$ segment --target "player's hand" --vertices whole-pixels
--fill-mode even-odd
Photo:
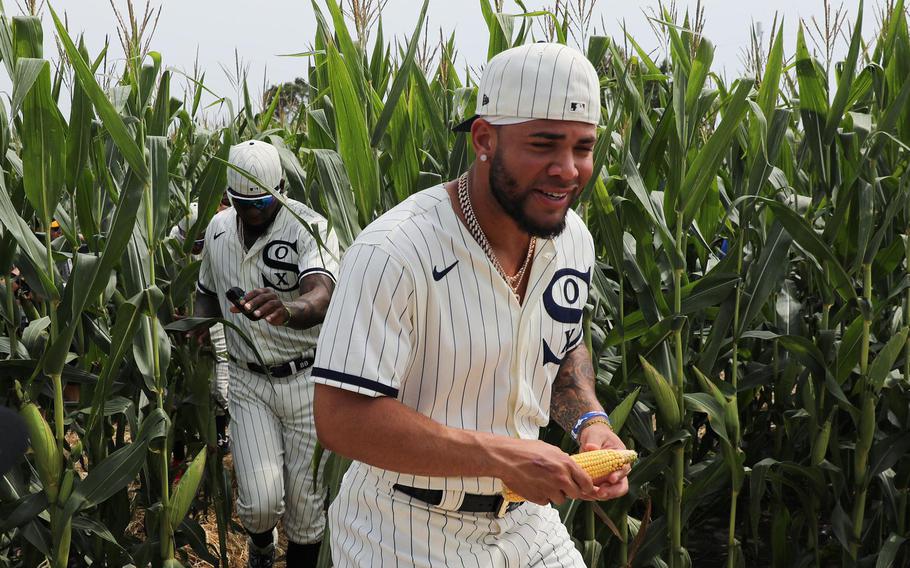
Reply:
[[[549,503],[560,504],[567,499],[595,499],[595,487],[591,478],[584,470],[559,448],[539,440],[517,440],[511,439],[505,449],[497,451],[503,462],[503,470],[498,476],[508,488],[535,503],[545,505]]]
[[[286,324],[289,318],[290,313],[274,290],[269,288],[257,288],[247,292],[243,299],[246,309],[255,316],[264,320],[271,325],[282,326]],[[241,313],[235,306],[231,306],[231,312],[236,313]]]
[[[610,449],[623,450],[627,449],[622,441],[607,425],[597,423],[584,428],[579,436],[579,441],[581,448],[581,452],[592,451],[602,449]],[[596,490],[593,497],[588,498],[595,500],[606,500],[618,498],[626,494],[629,489],[627,477],[632,467],[627,464],[623,468],[612,473],[602,480],[595,480]]]
[[[209,327],[197,328],[191,331],[186,332],[187,339],[194,340],[201,346],[209,343],[210,336],[209,335]],[[187,317],[176,310],[170,317],[175,321],[181,320]]]
[[[205,346],[210,344],[210,327],[208,326],[196,328],[190,331],[186,332],[185,336],[190,340],[195,340],[199,346]],[[176,313],[172,315],[174,321],[184,319],[186,316]]]

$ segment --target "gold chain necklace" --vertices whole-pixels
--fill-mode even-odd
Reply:
[[[510,276],[506,273],[478,221],[473,209],[468,189],[468,172],[464,172],[458,179],[458,196],[459,204],[470,233],[479,244],[498,272],[510,287],[515,297],[519,299],[518,289],[533,257],[536,246],[536,237],[532,237],[529,244],[527,254],[522,265],[515,275]]]

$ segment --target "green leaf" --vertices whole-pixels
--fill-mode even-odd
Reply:
[[[403,91],[408,83],[411,72],[414,67],[414,62],[420,37],[428,6],[430,0],[424,0],[418,19],[417,26],[408,44],[407,50],[401,62],[381,114],[373,131],[372,137],[370,142],[372,146],[378,146],[392,117],[393,113],[398,106]]]
[[[116,451],[94,466],[83,480],[75,486],[72,493],[63,506],[65,519],[71,517],[76,511],[91,507],[103,502],[130,484],[144,463],[149,442],[165,436],[170,421],[162,409],[155,408],[143,422],[138,436],[133,442]]]
[[[891,533],[879,551],[876,561],[875,568],[890,568],[898,558],[898,553],[903,544],[906,542],[906,538],[900,536],[896,534]]]
[[[852,88],[861,45],[863,44],[862,34],[863,14],[863,1],[860,0],[857,10],[853,33],[851,38],[847,56],[843,61],[843,65],[838,80],[838,87],[827,116],[822,140],[825,145],[830,144],[843,117],[848,104]]]
[[[671,235],[664,217],[660,210],[651,200],[650,193],[647,189],[631,154],[627,151],[624,158],[623,171],[626,180],[635,197],[650,219],[655,230],[659,232],[664,242],[664,249],[676,268],[681,268],[685,266],[683,259],[679,256],[676,246],[675,240]]]
[[[823,134],[828,114],[828,97],[826,83],[822,71],[809,53],[805,40],[803,27],[800,23],[797,37],[796,68],[799,91],[799,105],[806,141],[818,161],[817,166],[824,180],[827,181],[827,169],[825,165],[825,159],[826,153],[823,144]]]
[[[188,231],[184,243],[184,252],[189,253],[197,235],[204,234],[204,230],[216,213],[223,194],[227,185],[227,165],[230,147],[233,143],[234,139],[230,128],[223,128],[222,133],[222,138],[219,150],[207,163],[200,177],[202,179],[197,183],[198,206],[197,220]]]
[[[757,101],[763,112],[766,117],[772,116],[777,104],[780,86],[780,78],[782,73],[783,61],[783,17],[779,23],[776,36],[770,50],[760,85]]]
[[[766,198],[757,198],[767,204],[779,222],[785,227],[787,231],[800,246],[815,257],[820,262],[826,263],[831,272],[834,283],[841,297],[847,300],[856,298],[856,292],[852,285],[849,277],[831,249],[805,220],[785,204]]]
[[[89,97],[111,136],[112,140],[139,178],[148,179],[148,170],[143,152],[133,139],[123,120],[119,114],[96,81],[92,71],[74,44],[65,27],[51,6],[49,8],[56,27],[59,39],[75,73],[76,78]]]
[[[0,509],[0,532],[7,532],[15,528],[20,527],[38,517],[39,514],[46,510],[49,505],[48,499],[45,491],[40,490],[35,493],[32,493],[18,499],[14,502],[10,503],[5,503]]]
[[[256,356],[258,363],[264,367],[267,367],[258,350],[255,343],[251,340],[244,330],[239,327],[233,322],[220,318],[186,317],[164,326],[165,331],[173,333],[185,333],[197,329],[211,326],[216,323],[220,323],[234,330],[238,335],[253,351]]]
[[[151,202],[146,205],[151,208],[152,227],[147,227],[148,235],[148,245],[150,250],[154,250],[164,238],[170,226],[168,215],[170,199],[170,179],[168,169],[168,140],[163,136],[147,136],[147,142],[150,156],[151,170]]]
[[[642,387],[636,387],[632,392],[627,395],[624,399],[609,412],[610,419],[613,429],[617,434],[622,431],[623,426],[629,414],[634,406]]]
[[[55,282],[58,278],[56,267],[52,273],[47,273],[46,250],[25,221],[16,213],[16,209],[11,200],[4,181],[5,176],[0,175],[0,220],[6,231],[14,237],[25,259],[37,275],[43,288],[51,300],[59,300],[59,291]]]
[[[39,216],[43,227],[48,230],[63,189],[63,176],[65,168],[65,142],[64,127],[54,100],[51,95],[50,66],[46,61],[41,64],[41,70],[35,83],[23,101],[23,113],[22,128],[19,133],[22,143],[23,181],[27,198]],[[30,60],[20,59],[20,64],[25,65]]]
[[[312,153],[321,190],[319,194],[324,203],[324,208],[328,213],[327,217],[336,233],[342,250],[346,249],[354,240],[359,233],[361,229],[357,221],[357,211],[352,187],[343,163],[339,155],[334,150],[322,149],[312,149]]]
[[[727,154],[729,147],[749,108],[747,98],[753,86],[752,80],[740,80],[737,88],[725,106],[723,116],[717,128],[699,152],[688,171],[682,185],[681,197],[684,229],[689,227],[698,212],[717,173],[718,168]]]
[[[345,118],[336,122],[336,133],[338,148],[355,189],[361,225],[365,226],[373,219],[373,215],[379,206],[380,192],[378,166],[369,139],[366,120],[362,103],[355,95],[355,89],[348,70],[333,43],[327,42],[327,47],[329,78],[332,100],[337,115]]]
[[[868,373],[869,380],[877,392],[881,389],[892,368],[900,355],[902,350],[906,347],[908,334],[910,331],[910,327],[905,326],[900,332],[894,335],[878,353],[876,357],[869,366]]]
[[[724,407],[719,404],[711,394],[707,393],[685,393],[684,398],[687,408],[697,412],[705,413],[708,417],[711,427],[719,437],[727,443],[731,442],[730,438],[728,434],[724,416]]]
[[[82,171],[88,160],[91,147],[92,121],[93,115],[91,103],[87,96],[85,91],[78,82],[74,81],[71,86],[72,94],[67,139],[65,184],[71,191],[75,190],[80,177],[88,172]],[[87,53],[80,40],[80,51],[87,59]],[[90,234],[94,234],[93,230]]]
[[[843,334],[837,355],[837,364],[835,370],[835,378],[838,384],[842,384],[846,380],[850,373],[859,363],[862,345],[863,321],[862,315],[856,317]]]
[[[30,91],[47,64],[47,61],[41,59],[24,57],[17,60],[15,73],[12,78],[13,82],[13,92],[11,101],[10,112],[10,117],[16,117],[26,96]]]
[[[739,329],[735,331],[739,335],[752,326],[752,322],[758,315],[770,296],[772,292],[779,290],[788,270],[788,256],[792,239],[780,224],[776,224],[771,228],[758,260],[750,266],[745,284]]]

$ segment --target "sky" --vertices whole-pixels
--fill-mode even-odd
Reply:
[[[306,74],[306,60],[282,55],[307,51],[316,33],[312,2],[306,0],[153,0],[150,5],[162,9],[150,48],[162,54],[164,66],[191,73],[197,57],[200,68],[206,71],[206,85],[219,95],[239,100],[230,76],[235,69],[235,52],[248,68],[251,93],[260,93],[264,84],[282,83]],[[785,54],[794,53],[798,21],[824,20],[824,0],[700,0],[705,12],[704,34],[715,46],[714,70],[731,79],[743,74],[743,51],[748,47],[752,22],[761,23],[767,40],[775,14],[784,20]],[[454,32],[462,70],[468,65],[477,70],[485,62],[488,36],[478,0],[429,0],[428,20],[431,42]],[[660,43],[648,20],[657,4],[656,0],[562,0],[571,4],[594,2],[589,32],[621,40],[623,25],[646,50],[660,50]],[[126,0],[52,0],[50,4],[61,15],[65,13],[72,36],[83,32],[91,56],[97,55],[107,39],[111,42],[110,54],[114,58],[123,58],[116,33],[117,22],[111,2],[126,14]],[[421,3],[417,0],[388,0],[381,17],[385,34],[406,41],[415,28]],[[45,58],[56,59],[57,50],[53,42],[53,23],[46,5],[43,11]],[[863,33],[867,38],[877,29],[875,0],[867,1]],[[859,0],[846,0],[842,5],[850,26],[855,22]],[[0,66],[0,93],[7,99],[12,88],[4,67]],[[526,0],[529,11],[551,7],[556,0]],[[695,10],[696,1],[676,0],[680,11]],[[521,9],[511,0],[505,0],[505,13],[521,13]],[[4,3],[8,14],[20,13],[15,0]],[[837,54],[846,53],[846,39],[839,40]],[[147,0],[135,0],[136,12],[140,12]],[[315,0],[325,13],[324,0]],[[216,99],[209,94],[203,103]],[[179,89],[187,82],[176,81]],[[352,0],[338,0],[347,6]]]

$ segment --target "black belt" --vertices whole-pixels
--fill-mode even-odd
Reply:
[[[261,374],[266,374],[266,368],[269,375],[275,378],[282,378],[290,375],[295,374],[312,366],[314,362],[314,357],[310,356],[301,356],[296,359],[277,365],[268,367],[264,367],[256,363],[240,361],[231,356],[231,360],[253,372]]]
[[[507,513],[521,506],[524,502],[514,502],[504,501],[502,494],[490,495],[465,493],[461,506],[457,510],[461,512],[484,513],[495,513],[497,517],[502,518]],[[443,498],[443,490],[424,489],[396,484],[392,488],[434,506],[441,505]]]

